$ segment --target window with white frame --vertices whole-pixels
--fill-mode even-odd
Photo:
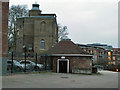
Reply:
[[[41,40],[40,41],[40,50],[44,50],[45,48],[45,40],[43,39]]]

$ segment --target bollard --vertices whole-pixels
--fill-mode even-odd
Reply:
[[[13,51],[12,53],[12,58],[11,69],[11,73],[13,73]]]

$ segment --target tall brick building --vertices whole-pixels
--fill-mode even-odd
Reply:
[[[31,10],[29,10],[29,16],[18,18],[17,23],[17,30],[19,31],[17,37],[16,48],[16,52],[24,52],[24,47],[26,51],[26,52],[33,53],[37,53],[39,54],[49,49],[53,46],[58,42],[58,31],[57,27],[56,14],[42,14],[40,9],[39,8],[39,4],[34,4],[31,6],[33,6]]]

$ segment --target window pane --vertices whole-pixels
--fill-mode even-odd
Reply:
[[[45,49],[45,41],[44,40],[40,40],[40,49]]]
[[[32,50],[32,44],[28,44],[28,50]]]

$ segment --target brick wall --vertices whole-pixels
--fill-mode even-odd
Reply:
[[[57,18],[24,18],[24,19],[22,18],[21,20],[21,18],[17,20],[17,28],[20,32],[18,36],[17,34],[16,50],[16,52],[23,52],[22,48],[23,44],[26,45],[26,48],[30,42],[33,46],[34,53],[38,53],[39,54],[51,48],[53,44],[54,45],[56,43],[57,39],[57,34],[56,36],[57,30],[57,26],[55,20]],[[44,39],[45,41],[45,50],[40,50],[40,40],[41,40]],[[45,30],[42,30],[41,25],[44,20],[45,24]],[[24,24],[23,22],[24,20]]]
[[[0,57],[2,57],[2,2],[0,0]]]
[[[92,59],[89,57],[66,57],[64,58],[69,59],[69,66],[70,70],[69,68],[70,72],[69,70],[70,74],[72,72],[72,68],[80,68],[91,69],[92,67],[90,64],[90,63]],[[56,72],[57,72],[57,60],[62,58],[60,57],[53,57],[53,71]]]
[[[7,50],[8,46],[8,36],[7,38],[8,34],[8,15],[9,7],[8,9],[9,3],[7,2],[3,2],[2,5],[3,6],[2,9],[2,15],[3,13],[2,18],[2,45],[3,57],[7,55],[7,52],[8,48]]]
[[[1,16],[0,14],[0,19],[2,23],[0,23],[0,26],[3,26],[1,27],[0,28],[0,44],[1,42],[0,46],[1,47],[0,50],[1,51],[3,52],[0,52],[2,57],[6,57],[7,56],[7,52],[8,48],[7,50],[8,46],[8,36],[7,38],[8,32],[8,13],[9,9],[8,6],[9,8],[9,3],[7,2],[0,2],[0,10],[1,14],[0,12]]]

